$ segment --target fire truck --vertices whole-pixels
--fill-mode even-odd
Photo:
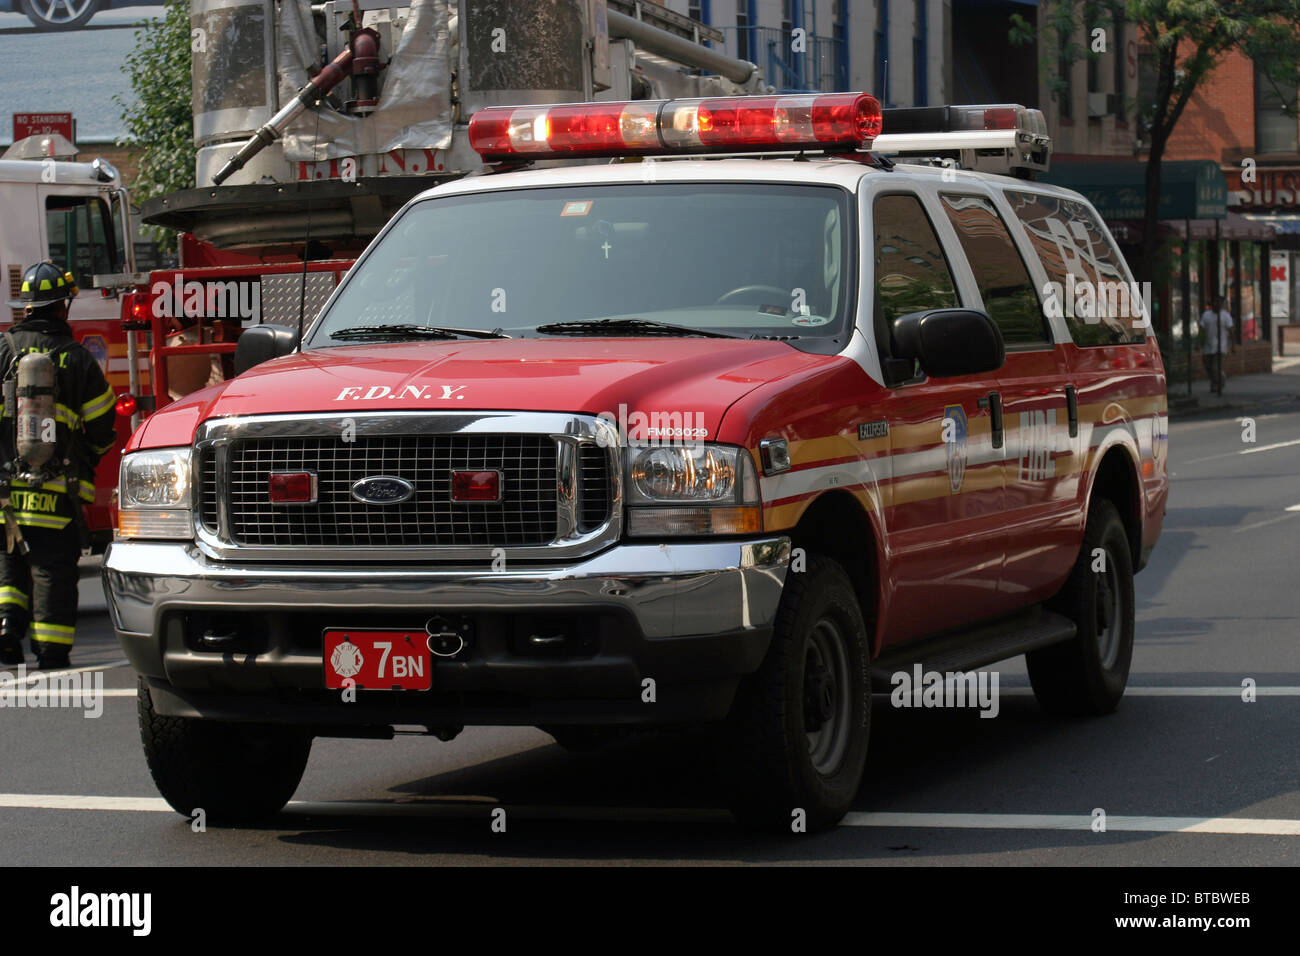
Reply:
[[[855,801],[867,767],[873,691],[916,673],[914,701],[958,707],[981,669],[1023,653],[1037,701],[1053,714],[1106,715],[1124,696],[1135,634],[1134,580],[1159,538],[1168,492],[1166,379],[1145,303],[1098,212],[1078,193],[1033,182],[1051,154],[1041,113],[1012,104],[884,111],[870,94],[699,97],[482,107],[466,135],[490,171],[423,191],[389,221],[304,330],[265,323],[243,331],[233,355],[238,378],[196,392],[149,417],[122,458],[118,534],[103,563],[113,628],[136,672],[143,747],[159,791],[183,815],[203,807],[210,822],[237,823],[273,815],[295,792],[315,736],[451,738],[468,725],[535,725],[576,748],[637,728],[708,727],[732,809],[743,822],[776,828],[834,826]]]

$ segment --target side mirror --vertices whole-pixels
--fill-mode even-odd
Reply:
[[[937,378],[954,377],[995,371],[1004,365],[1005,352],[1000,330],[987,314],[979,310],[954,308],[921,311],[898,317],[892,323],[893,353],[896,358],[917,361],[928,376]]]
[[[255,325],[245,330],[238,337],[233,361],[235,374],[239,375],[252,368],[269,360],[292,353],[298,345],[298,332],[294,329],[271,324]]]

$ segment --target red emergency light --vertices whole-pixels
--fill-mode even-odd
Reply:
[[[150,329],[151,305],[152,297],[144,293],[128,293],[123,296],[122,327],[126,331],[141,330],[146,330]]]
[[[452,470],[452,500],[460,502],[497,502],[502,499],[501,472],[494,470],[480,471]]]
[[[592,157],[849,148],[868,148],[881,130],[882,114],[878,100],[865,92],[779,96],[729,97],[483,108],[471,117],[468,133],[472,148],[488,161]]]
[[[317,499],[317,476],[309,472],[271,472],[268,479],[268,492],[270,502],[274,504],[308,504],[315,503]]]

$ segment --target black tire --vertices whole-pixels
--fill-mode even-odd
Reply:
[[[104,0],[20,0],[20,6],[22,11],[39,31],[58,31],[78,29],[85,25],[104,5]]]
[[[810,832],[832,827],[846,814],[859,789],[867,755],[871,710],[868,635],[853,587],[840,565],[827,558],[809,555],[806,571],[789,571],[775,621],[773,639],[760,669],[741,683],[721,739],[720,763],[725,769],[733,813],[743,825],[790,831],[800,809]]]
[[[1135,626],[1135,611],[1132,555],[1125,527],[1116,508],[1108,499],[1098,499],[1091,507],[1079,556],[1063,589],[1048,603],[1048,607],[1072,619],[1079,631],[1074,639],[1026,654],[1027,667],[1034,693],[1041,707],[1049,713],[1065,716],[1102,715],[1113,711],[1124,694],[1132,657]],[[1103,570],[1094,571],[1094,550],[1100,548],[1104,551]]]
[[[148,766],[159,792],[177,812],[188,818],[202,808],[207,824],[220,825],[257,823],[274,816],[291,798],[302,777],[310,751],[312,737],[296,728],[161,716],[154,711],[146,680],[138,681],[138,711],[140,731]]]

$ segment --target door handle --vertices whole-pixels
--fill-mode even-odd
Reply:
[[[1001,395],[995,391],[990,393],[985,397],[978,398],[977,407],[989,409],[992,435],[992,445],[994,449],[1002,448],[1004,443],[1004,427]]]
[[[1078,437],[1079,427],[1078,410],[1077,391],[1074,385],[1066,385],[1065,390],[1068,419],[1068,432],[1070,438]]]

